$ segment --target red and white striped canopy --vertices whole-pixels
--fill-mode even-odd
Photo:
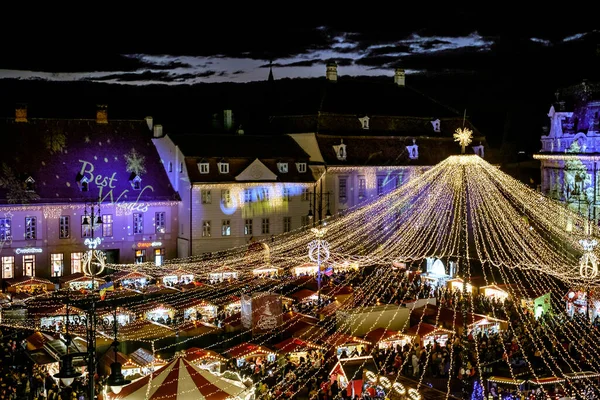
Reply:
[[[248,392],[243,383],[221,377],[201,368],[197,367],[181,357],[177,358],[152,374],[123,387],[119,394],[113,394],[109,399],[116,400],[174,400],[178,399],[217,400],[245,400]]]

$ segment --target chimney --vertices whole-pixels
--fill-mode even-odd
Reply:
[[[335,62],[328,62],[326,66],[326,77],[328,81],[336,82],[337,80],[337,63]]]
[[[96,120],[98,124],[106,124],[108,123],[107,110],[107,105],[102,104],[97,106]]]
[[[146,119],[145,120],[150,131],[151,130],[153,129],[153,118],[152,116],[148,116],[144,118]]]
[[[15,122],[27,122],[27,105],[23,104],[19,104],[16,106],[15,115]]]
[[[154,138],[159,138],[163,137],[163,129],[162,125],[158,124],[153,126],[153,134]]]
[[[225,131],[229,131],[232,129],[233,123],[232,110],[228,109],[224,110],[224,119],[223,126]]]
[[[396,68],[394,78],[394,83],[399,86],[404,87],[405,85],[405,73],[404,69],[398,68]]]

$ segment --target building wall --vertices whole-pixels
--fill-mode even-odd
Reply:
[[[0,244],[0,256],[14,256],[14,277],[23,276],[23,255],[35,255],[35,276],[47,278],[51,276],[51,254],[63,254],[63,270],[61,276],[71,274],[71,253],[84,252],[88,249],[84,243],[85,239],[82,235],[81,219],[84,211],[83,204],[59,204],[50,206],[0,207],[0,218],[11,218],[11,239]],[[144,249],[146,253],[145,261],[155,261],[154,249],[164,249],[164,259],[176,258],[178,214],[177,202],[152,203],[130,204],[128,208],[124,205],[102,204],[101,215],[112,215],[112,236],[102,236],[101,226],[94,233],[94,237],[102,237],[102,241],[98,248],[106,252],[108,263],[133,263],[135,259],[135,251]],[[36,217],[36,240],[25,240],[25,217]],[[69,216],[69,238],[60,238],[59,220],[61,216]],[[133,213],[140,213],[143,217],[143,234],[133,234]],[[165,233],[156,233],[155,218],[157,212],[165,212]]]

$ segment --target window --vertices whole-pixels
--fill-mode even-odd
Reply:
[[[81,234],[82,238],[86,238],[91,237],[91,223],[89,222],[90,218],[88,218],[84,215],[82,215],[81,218]],[[84,221],[85,221],[88,220],[88,224],[84,226]]]
[[[83,177],[80,182],[81,184],[81,191],[83,192],[87,192],[89,188],[88,180],[87,177]]]
[[[231,193],[229,189],[223,189],[221,192],[221,202],[227,205],[231,204]]]
[[[201,200],[202,204],[211,204],[212,200],[211,195],[211,190],[201,190]]]
[[[270,231],[270,227],[269,218],[263,218],[262,221],[262,234],[268,234]]]
[[[366,197],[366,180],[364,176],[358,178],[358,196],[359,200],[365,199]]]
[[[288,163],[286,162],[280,162],[276,164],[280,173],[287,173],[288,171]]]
[[[180,162],[179,167],[179,173],[183,173],[183,162]]]
[[[156,266],[160,266],[163,264],[165,255],[165,249],[163,248],[159,248],[154,250],[155,256],[155,264]]]
[[[71,274],[78,273],[82,273],[83,271],[83,252],[73,252],[75,253],[71,253]]]
[[[244,189],[244,202],[247,203],[251,203],[253,200],[252,189]]]
[[[28,177],[25,182],[26,184],[26,191],[32,192],[35,191],[35,181],[32,177]]]
[[[339,202],[342,203],[346,203],[347,199],[347,178],[345,177],[340,177],[339,180]]]
[[[25,220],[25,239],[28,240],[36,239],[36,217],[26,217]]]
[[[302,227],[307,227],[309,224],[309,217],[306,215],[302,215],[301,218],[301,223]]]
[[[219,172],[222,174],[226,174],[229,173],[229,163],[228,163],[220,162],[222,163],[218,163]]]
[[[23,255],[23,275],[26,276],[33,277],[35,276],[35,272],[36,256],[33,254],[29,255]]]
[[[54,277],[59,277],[63,275],[64,263],[63,258],[63,254],[61,253],[55,253],[51,254],[51,276]]]
[[[244,224],[244,234],[247,235],[252,235],[253,231],[253,220],[251,219],[245,219]]]
[[[384,187],[385,177],[379,176],[377,178],[377,194],[380,196],[384,194]]]
[[[5,241],[10,240],[12,239],[11,232],[11,218],[0,218],[0,240]]]
[[[397,176],[396,183],[396,188],[400,187],[402,185],[404,177],[404,171],[402,170],[400,171],[399,171]]]
[[[155,215],[155,229],[156,233],[165,233],[166,231],[166,217],[165,212],[156,212]]]
[[[267,188],[262,188],[260,192],[260,200],[263,201],[269,201],[269,189]]]
[[[286,233],[291,231],[291,217],[287,216],[285,217],[283,217],[283,232]]]
[[[173,163],[170,161],[168,164],[168,172],[172,172],[173,168]]]
[[[203,226],[202,235],[204,237],[210,237],[211,235],[211,222],[209,221],[203,221],[202,228]]]
[[[146,250],[144,249],[136,249],[135,252],[135,263],[138,264],[144,263],[146,260]]]
[[[290,189],[286,187],[283,188],[282,196],[282,200],[285,201],[290,201]]]
[[[136,175],[133,179],[131,183],[132,186],[134,190],[141,190],[141,179],[140,177]]]
[[[306,163],[296,163],[297,169],[299,173],[305,173],[307,169],[307,167]]]
[[[199,170],[201,174],[208,174],[209,172],[209,164],[207,163],[199,163],[198,166],[199,166]]]
[[[231,224],[229,219],[225,220],[222,220],[222,236],[230,236],[231,234]]]
[[[59,221],[59,238],[61,239],[65,239],[70,237],[70,226],[69,222],[70,220],[69,216],[60,216]]]
[[[136,234],[143,234],[143,214],[141,213],[134,213],[133,216],[133,233]]]
[[[301,201],[309,201],[310,195],[309,188],[302,188],[301,199]]]
[[[113,235],[113,221],[112,214],[103,214],[102,217],[102,236],[107,237],[112,237]]]
[[[2,278],[5,279],[10,279],[14,277],[14,256],[3,256],[2,259]]]

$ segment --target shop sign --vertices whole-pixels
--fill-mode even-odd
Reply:
[[[31,254],[42,253],[43,251],[43,249],[41,248],[29,247],[25,248],[18,248],[15,250],[16,254]]]
[[[156,241],[154,242],[139,242],[136,244],[137,248],[145,248],[154,247],[158,247],[162,246],[162,242]]]

